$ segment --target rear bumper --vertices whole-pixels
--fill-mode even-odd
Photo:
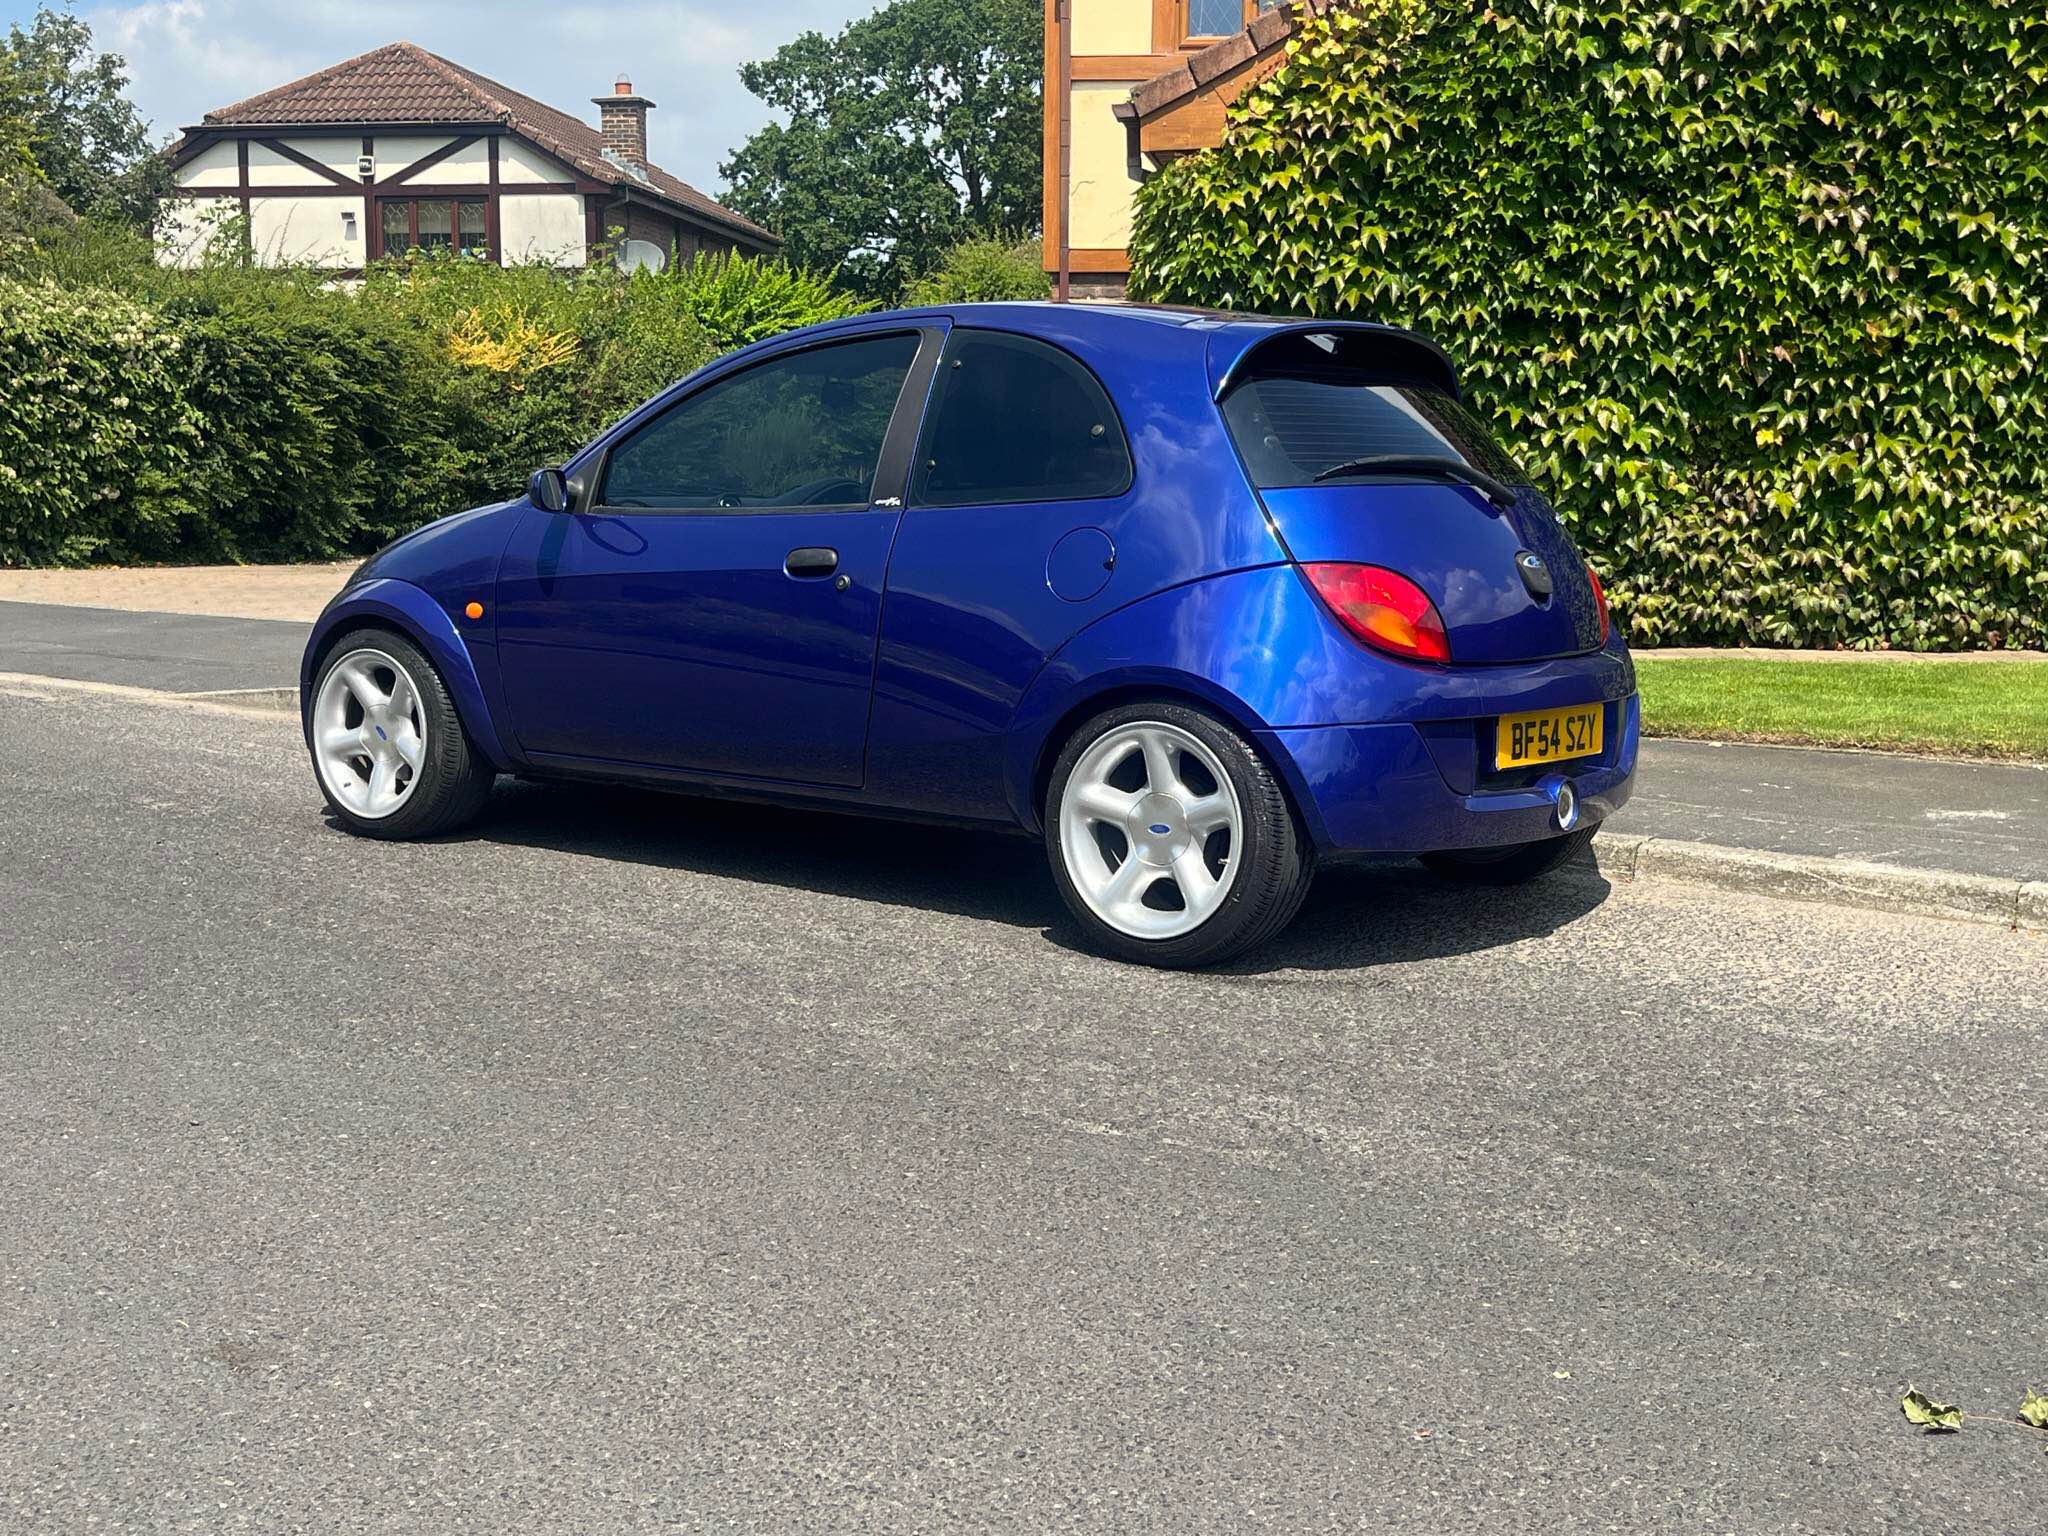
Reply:
[[[1320,857],[1375,853],[1411,853],[1511,845],[1560,835],[1553,788],[1533,773],[1501,780],[1488,773],[1482,746],[1492,716],[1426,722],[1296,728],[1258,733],[1263,744],[1289,780]],[[1639,699],[1634,693],[1608,701],[1604,748],[1598,756],[1561,763],[1540,777],[1563,776],[1578,794],[1581,826],[1593,826],[1624,805],[1632,790],[1640,737]]]

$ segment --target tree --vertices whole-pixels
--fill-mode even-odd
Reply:
[[[808,31],[767,59],[743,66],[740,77],[749,90],[789,118],[752,136],[722,167],[728,205],[784,235],[790,260],[836,271],[842,284],[864,296],[893,300],[914,274],[932,269],[963,238],[1037,228],[1041,182],[1040,82],[1042,31],[1038,0],[895,0],[831,38]]]
[[[90,27],[76,16],[40,8],[26,31],[15,23],[0,46],[0,153],[4,153],[10,119],[49,189],[76,211],[140,222],[149,216],[168,181],[168,165],[150,147],[146,122],[123,93],[127,85],[126,64],[120,56],[93,52]]]

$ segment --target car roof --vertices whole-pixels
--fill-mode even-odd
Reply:
[[[719,366],[784,346],[794,339],[856,333],[883,326],[941,320],[964,326],[980,324],[1034,336],[1114,349],[1116,332],[1141,327],[1153,335],[1176,332],[1187,335],[1192,359],[1206,368],[1213,393],[1220,397],[1257,349],[1284,336],[1334,332],[1377,337],[1395,345],[1420,371],[1439,380],[1455,397],[1460,393],[1454,368],[1440,347],[1427,336],[1400,327],[1364,320],[1265,315],[1204,308],[1135,303],[1059,302],[1044,300],[952,304],[863,313],[768,338],[720,360]]]
[[[1280,317],[1190,306],[1125,302],[1056,302],[1049,299],[951,304],[887,312],[890,317],[949,317],[967,324],[978,318],[1000,318],[1016,322],[1038,316],[1048,323],[1058,320],[1062,328],[1100,323],[1137,322],[1170,327],[1212,329],[1219,324],[1287,325],[1300,323],[1301,317]]]

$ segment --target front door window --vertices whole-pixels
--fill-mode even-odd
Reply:
[[[750,510],[869,505],[875,471],[906,375],[921,343],[917,333],[904,333],[815,348],[770,361],[713,385],[681,402],[613,450],[601,495],[602,504],[615,508]]]

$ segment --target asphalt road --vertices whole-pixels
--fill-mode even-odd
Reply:
[[[181,693],[295,686],[310,626],[296,622],[134,611],[0,600],[0,671],[101,682]]]
[[[0,693],[0,1073],[0,1530],[388,1531],[2020,1530],[2048,1507],[2047,1437],[1987,1424],[1938,1440],[1908,1430],[1895,1405],[1907,1382],[2009,1418],[2024,1385],[2048,1386],[2047,943],[2002,931],[1650,885],[1609,889],[1588,871],[1509,896],[1460,893],[1392,868],[1325,881],[1296,929],[1260,961],[1221,975],[1151,975],[1077,954],[1030,844],[550,786],[509,787],[475,836],[417,848],[357,842],[326,826],[290,721],[12,689]]]

